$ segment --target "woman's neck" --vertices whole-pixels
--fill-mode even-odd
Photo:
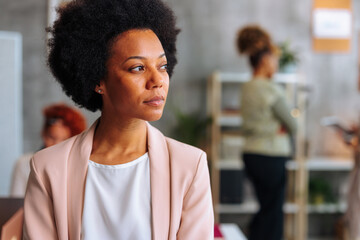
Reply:
[[[135,119],[125,119],[110,117],[102,114],[95,132],[92,151],[90,159],[95,162],[102,164],[111,165],[126,163],[136,159],[147,152],[147,128],[145,120]]]
[[[274,74],[267,72],[269,71],[264,71],[264,70],[260,68],[261,69],[254,69],[253,72],[253,78],[271,79],[273,75]]]

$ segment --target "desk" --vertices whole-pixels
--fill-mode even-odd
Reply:
[[[22,207],[24,202],[23,198],[0,198],[0,234],[1,232],[1,228],[13,215],[16,211]]]
[[[16,212],[21,208],[23,207],[23,202],[24,202],[22,198],[0,198],[0,238],[3,239],[13,239],[12,236],[15,236],[20,237],[14,239],[19,239],[21,236],[22,232],[23,210],[19,213]],[[14,219],[13,217],[15,213],[17,213]],[[9,221],[10,217],[12,220]]]
[[[240,229],[237,225],[238,224],[230,223],[223,223],[225,224],[220,224],[220,228],[225,240],[247,240],[247,239]]]

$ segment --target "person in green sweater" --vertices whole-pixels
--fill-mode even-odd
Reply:
[[[237,39],[237,46],[240,52],[249,56],[249,61],[253,72],[251,80],[243,85],[241,93],[241,111],[243,122],[241,129],[245,140],[245,144],[242,158],[244,162],[246,173],[250,180],[253,184],[256,196],[259,202],[260,208],[250,223],[249,232],[249,240],[280,240],[283,236],[283,212],[282,208],[284,203],[286,176],[285,162],[291,156],[292,152],[291,136],[295,134],[296,130],[296,124],[295,119],[291,116],[289,108],[282,88],[272,81],[272,77],[277,70],[278,55],[276,47],[273,44],[270,36],[265,30],[258,26],[247,26],[239,31]]]

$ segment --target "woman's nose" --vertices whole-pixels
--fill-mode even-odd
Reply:
[[[155,88],[161,88],[163,85],[166,78],[168,78],[168,74],[166,72],[162,72],[158,70],[154,70],[150,72],[148,77],[147,84],[146,88],[148,89]]]

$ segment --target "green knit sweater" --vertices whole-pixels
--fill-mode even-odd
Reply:
[[[245,145],[243,149],[244,153],[260,154],[274,156],[290,156],[291,152],[291,148],[290,135],[294,135],[296,131],[296,121],[290,114],[290,110],[286,102],[285,95],[283,89],[275,83],[268,79],[255,78],[242,85],[241,94],[241,114],[243,119],[243,123],[241,129],[245,139]]]

